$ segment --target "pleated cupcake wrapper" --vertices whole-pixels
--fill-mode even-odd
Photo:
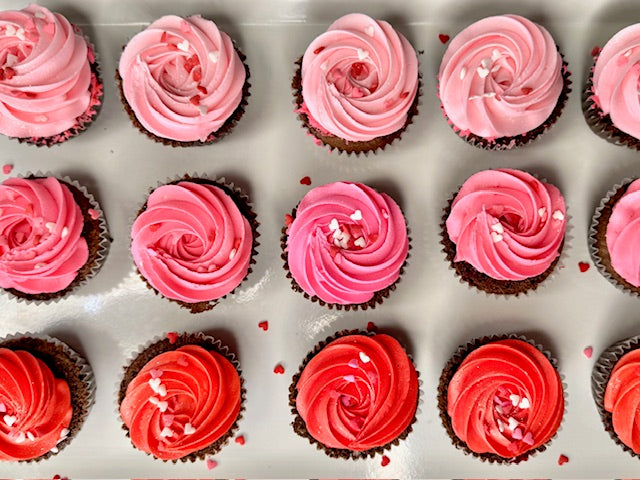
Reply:
[[[246,194],[232,182],[228,182],[225,177],[217,177],[195,172],[191,174],[177,175],[173,177],[167,177],[164,183],[158,181],[156,187],[150,188],[147,197],[143,202],[138,204],[134,214],[130,219],[128,223],[129,227],[128,229],[129,235],[132,230],[134,222],[146,207],[148,198],[154,190],[162,186],[170,184],[176,184],[182,181],[192,181],[203,180],[217,184],[219,186],[223,186],[233,192],[232,198],[236,204],[240,202],[245,204],[248,212],[252,214],[251,216],[245,216],[251,225],[253,239],[251,257],[248,271],[246,275],[238,285],[229,293],[219,298],[206,302],[204,301],[191,304],[186,302],[170,299],[153,287],[144,277],[138,269],[133,259],[130,247],[128,250],[130,259],[132,264],[132,268],[129,274],[129,278],[137,277],[143,281],[147,287],[157,295],[188,310],[193,314],[211,310],[221,301],[227,297],[233,295],[238,288],[247,280],[253,270],[252,265],[256,264],[256,260],[258,253],[259,241],[257,240],[260,235],[258,229],[260,225],[252,204]],[[126,279],[118,285],[122,287],[127,280]]]
[[[439,380],[438,389],[438,406],[441,421],[453,445],[458,449],[463,451],[465,455],[471,455],[485,462],[508,465],[516,465],[545,451],[549,445],[557,436],[562,429],[567,409],[567,388],[564,375],[558,371],[558,362],[552,354],[541,345],[522,335],[512,334],[504,334],[479,337],[459,347],[444,367]],[[505,458],[496,454],[488,453],[480,454],[472,451],[454,432],[450,418],[447,412],[447,405],[448,385],[465,358],[473,351],[482,346],[498,340],[514,339],[521,340],[537,348],[550,362],[558,374],[562,384],[564,403],[564,408],[561,422],[555,433],[545,443],[515,458]]]
[[[332,335],[317,344],[313,349],[302,361],[297,372],[292,378],[292,382],[289,388],[289,404],[294,420],[291,424],[294,431],[299,436],[307,439],[311,445],[315,445],[317,450],[321,450],[329,457],[355,460],[372,458],[377,454],[383,454],[393,446],[399,445],[411,432],[421,413],[421,407],[423,403],[424,393],[422,389],[423,382],[420,378],[420,373],[415,366],[412,355],[405,352],[416,369],[418,380],[418,397],[414,416],[407,428],[397,437],[387,444],[364,451],[357,451],[327,447],[314,438],[308,431],[304,421],[297,411],[296,406],[296,400],[297,396],[296,387],[303,370],[314,357],[325,347],[330,343],[339,338],[351,335],[361,335],[372,337],[385,332],[376,332],[357,330],[343,330]]]
[[[83,186],[76,181],[71,179],[67,176],[58,176],[51,172],[42,172],[39,170],[34,173],[29,171],[24,174],[17,175],[17,178],[42,177],[53,177],[60,181],[71,185],[81,192],[90,204],[92,209],[96,211],[98,215],[100,241],[98,246],[97,255],[93,266],[87,274],[81,279],[75,279],[71,284],[71,289],[65,293],[56,297],[42,300],[28,298],[16,295],[6,289],[0,289],[0,294],[4,294],[20,303],[24,303],[38,305],[48,305],[52,303],[56,303],[74,293],[98,273],[102,266],[109,252],[111,240],[109,233],[107,224],[104,213],[100,206],[91,193]]]
[[[52,450],[38,457],[28,460],[20,460],[21,463],[38,462],[49,458],[57,454],[70,443],[80,430],[95,401],[96,385],[92,368],[85,359],[63,342],[56,338],[41,334],[26,332],[13,334],[0,338],[0,348],[9,348],[13,350],[25,350],[40,358],[45,358],[44,362],[50,369],[62,371],[56,378],[63,378],[69,385],[71,392],[71,404],[74,405],[74,399],[79,405],[74,408],[69,426],[69,432],[66,437],[62,438],[55,447],[58,451]],[[74,377],[84,390],[80,392],[72,386],[70,379],[71,373],[59,366],[52,369],[51,365],[56,363],[57,355],[63,355],[77,368],[78,374]],[[32,338],[43,343],[40,347],[51,345],[55,352],[45,352],[36,346],[28,344]]]
[[[167,335],[159,335],[144,344],[140,344],[137,350],[129,355],[124,366],[122,379],[115,386],[114,392],[118,392],[115,397],[115,415],[122,428],[126,433],[127,438],[129,438],[129,430],[120,416],[120,405],[124,397],[128,383],[125,384],[125,378],[130,367],[140,356],[144,354],[144,362],[132,372],[133,377],[137,376],[144,365],[161,353],[176,350],[183,345],[199,345],[208,350],[217,352],[233,364],[240,378],[241,390],[241,406],[237,417],[234,423],[227,432],[209,446],[174,460],[162,460],[147,452],[143,453],[163,462],[194,462],[216,454],[227,444],[239,428],[238,424],[241,420],[245,411],[246,391],[240,365],[236,355],[229,350],[228,346],[218,339],[212,336],[201,332],[191,333],[184,332],[178,334],[174,343],[171,342]],[[145,355],[145,351],[156,346],[160,349],[158,353]],[[132,447],[138,450],[132,442]]]

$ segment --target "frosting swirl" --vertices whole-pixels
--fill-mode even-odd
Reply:
[[[382,194],[363,184],[344,182],[338,182],[314,188],[307,193],[298,205],[295,217],[289,227],[286,248],[289,268],[293,278],[305,292],[329,303],[344,304],[359,304],[371,300],[376,292],[385,289],[398,280],[400,272],[408,253],[409,243],[406,224],[399,206],[386,194]]]
[[[396,132],[405,125],[409,110],[418,91],[418,65],[416,53],[408,41],[387,22],[376,20],[362,14],[349,14],[338,19],[309,45],[303,57],[301,70],[303,103],[300,110],[307,114],[310,124],[323,132],[351,141],[366,141]]]
[[[296,385],[297,395],[295,401],[296,408],[311,435],[326,447],[362,451],[386,445],[401,435],[411,423],[416,411],[418,396],[418,378],[415,368],[398,341],[387,335],[379,334],[372,337],[364,335],[349,335],[332,341],[313,357],[304,368]]]
[[[253,233],[249,222],[229,195],[222,188],[208,184],[182,181],[177,184],[165,185],[155,189],[149,197],[145,209],[134,222],[131,233],[131,250],[135,264],[146,280],[165,297],[189,303],[206,302],[220,298],[229,293],[240,284],[248,272],[253,247]]]
[[[447,409],[455,434],[475,453],[492,453],[504,458],[517,457],[546,443],[556,432],[561,422],[564,410],[564,398],[560,377],[548,359],[538,349],[526,342],[515,339],[495,341],[481,346],[470,353],[458,368],[448,386]]]
[[[246,75],[245,68],[229,36],[218,29],[215,23],[198,15],[184,18],[171,15],[162,17],[131,39],[124,49],[119,62],[118,72],[122,79],[123,94],[143,127],[159,137],[181,141],[210,141],[215,133],[233,113],[241,102]]]
[[[551,114],[559,99],[563,86],[562,70],[563,62],[553,39],[546,29],[522,17],[514,15],[503,15],[485,18],[467,27],[452,40],[443,57],[439,73],[439,95],[445,115],[464,134],[472,133],[481,137],[490,138],[511,137],[526,133],[541,125]]]
[[[241,384],[239,375],[232,363],[216,351],[208,351],[198,345],[186,345],[175,350],[162,353],[147,363],[127,386],[125,396],[120,405],[120,414],[129,431],[131,441],[137,448],[162,460],[175,460],[209,446],[228,432],[237,419],[241,405]]]
[[[76,277],[80,268],[88,261],[89,252],[86,240],[81,236],[84,226],[83,215],[70,190],[55,177],[29,179],[13,178],[7,180],[0,185],[0,287],[7,289],[15,289],[25,293],[32,294],[57,292],[69,286]]]
[[[478,271],[498,280],[522,280],[540,275],[547,270],[559,254],[563,242],[566,223],[566,210],[563,197],[555,186],[541,182],[528,173],[511,169],[484,170],[471,176],[463,185],[454,199],[446,224],[447,235],[456,245],[455,262],[464,261],[470,264]]]
[[[640,181],[636,180],[630,184],[624,194],[613,207],[606,231],[606,241],[611,261],[611,265],[617,274],[632,285],[636,287],[640,286],[640,260],[636,253],[640,247]]]
[[[640,405],[640,350],[634,350],[624,355],[616,364],[612,371],[606,387],[604,402],[605,410],[611,413],[614,431],[620,440],[637,454],[640,454],[640,433],[638,428]]]
[[[65,380],[55,378],[49,367],[26,351],[0,348],[0,414],[3,418],[0,422],[0,460],[18,461],[34,459],[47,453],[55,447],[60,440],[66,437],[72,416],[71,396],[69,386]]]

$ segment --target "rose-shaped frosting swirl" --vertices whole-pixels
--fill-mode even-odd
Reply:
[[[183,181],[177,184],[162,186],[154,190],[148,199],[145,210],[136,218],[131,231],[131,251],[138,270],[153,287],[168,298],[190,303],[204,302],[217,299],[229,293],[240,284],[248,272],[252,252],[253,236],[250,224],[229,195],[221,188],[214,185]]]
[[[624,355],[616,364],[612,371],[606,387],[604,402],[605,411],[611,412],[614,431],[620,440],[636,453],[640,455],[640,350],[634,350]]]
[[[557,103],[563,87],[562,69],[563,63],[554,41],[546,29],[522,17],[514,15],[504,15],[485,18],[467,27],[452,40],[445,53],[439,70],[439,94],[445,114],[458,129],[486,138],[510,137],[523,134],[536,128],[549,117]]]
[[[611,261],[611,265],[616,273],[632,285],[636,287],[640,286],[640,257],[638,253],[640,249],[640,181],[636,180],[630,184],[624,194],[613,207],[606,231],[606,241]]]
[[[163,460],[175,460],[209,446],[225,434],[235,423],[241,407],[241,384],[239,374],[231,362],[215,351],[209,351],[197,345],[186,345],[159,355],[146,364],[129,384],[120,406],[121,417],[128,429],[132,443],[139,449]]]
[[[86,239],[81,236],[84,226],[83,215],[70,190],[54,177],[29,179],[11,178],[0,184],[0,287],[7,289],[11,288],[31,294],[57,292],[69,286],[76,277],[80,268],[87,262],[89,254]]]
[[[612,122],[618,129],[640,139],[640,101],[638,92],[640,79],[640,24],[635,24],[627,27],[620,31],[607,42],[597,58],[592,78],[593,88],[593,99],[604,115],[610,116]]]
[[[363,451],[385,445],[401,435],[411,423],[416,411],[418,396],[418,378],[415,368],[398,341],[387,335],[379,334],[372,337],[364,335],[350,335],[334,340],[313,357],[304,368],[296,385],[297,395],[295,402],[297,410],[311,436],[327,447]]]
[[[492,453],[505,458],[517,457],[547,442],[556,432],[561,422],[564,410],[564,400],[561,380],[557,372],[545,355],[528,343],[514,338],[492,342],[481,346],[469,354],[458,368],[448,386],[447,409],[455,434],[475,453]]]
[[[0,460],[28,460],[42,456],[54,448],[58,442],[66,437],[72,416],[71,396],[69,386],[65,380],[55,378],[49,367],[26,351],[0,348]]]
[[[363,14],[349,14],[338,19],[309,45],[303,57],[301,71],[303,104],[300,110],[308,115],[309,123],[323,132],[351,141],[366,141],[396,132],[406,124],[408,112],[418,91],[417,56],[410,43],[387,22],[375,20]]]
[[[133,37],[126,46],[121,56],[118,69],[125,98],[133,110],[137,119],[147,130],[160,137],[181,141],[205,141],[224,124],[241,102],[246,75],[245,68],[229,36],[218,29],[214,22],[196,15],[186,18],[174,16],[165,16],[155,21],[146,29]]]
[[[497,280],[522,280],[542,274],[558,256],[563,241],[566,223],[566,211],[563,197],[555,186],[541,182],[528,173],[510,169],[480,171],[470,177],[463,185],[454,199],[446,224],[447,234],[456,245],[456,256],[454,261],[464,261],[470,264],[477,270]]]
[[[340,304],[358,304],[366,302],[373,298],[375,292],[385,289],[399,278],[401,268],[407,256],[409,243],[406,224],[400,208],[389,196],[377,192],[367,185],[345,182],[337,182],[312,189],[303,198],[297,208],[295,218],[288,228],[287,249],[289,268],[293,278],[306,293],[316,296],[326,302]]]
[[[0,11],[0,133],[12,137],[50,137],[70,129],[77,123],[76,119],[81,116],[90,108],[92,75],[89,60],[93,55],[82,35],[76,32],[66,18],[41,6],[30,5],[21,11]]]

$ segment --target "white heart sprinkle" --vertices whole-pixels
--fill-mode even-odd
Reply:
[[[388,219],[389,217],[389,213],[386,211],[388,210],[382,209],[382,214],[383,218]]]
[[[184,435],[190,435],[196,432],[196,430],[190,423],[186,423],[184,427]]]
[[[480,78],[484,78],[487,77],[490,72],[490,70],[486,68],[481,67],[477,67],[477,72]]]
[[[624,54],[625,57],[627,57],[631,56],[632,53],[632,49],[628,49]]]
[[[511,417],[509,417],[508,420],[508,428],[513,431],[518,425],[518,421]]]
[[[528,409],[530,406],[529,400],[525,397],[523,397],[518,406],[522,409]]]
[[[237,251],[235,248],[231,250],[229,254],[229,260],[231,260],[236,256],[237,252]]]
[[[217,51],[212,51],[208,53],[208,55],[210,59],[213,63],[217,63],[219,58],[219,52]]]
[[[25,39],[25,33],[24,29],[20,28],[19,27],[16,31],[16,35],[19,39],[24,41]],[[24,435],[23,433],[22,435]]]
[[[14,36],[16,32],[16,31],[15,27],[12,25],[7,25],[6,30],[5,32],[7,36]]]
[[[10,54],[8,54],[6,58],[6,65],[10,67],[12,67],[17,63],[18,57],[14,55]]]
[[[40,263],[42,262],[38,263],[34,266],[34,269],[39,269],[44,267],[47,265],[44,263]]]
[[[49,233],[52,233],[56,226],[56,224],[52,222],[47,222],[45,225],[46,228],[48,229]]]
[[[366,244],[364,237],[359,237],[354,241],[354,245],[361,248],[365,248]]]
[[[367,363],[370,362],[370,358],[363,352],[359,352],[359,355],[360,359],[363,363]]]
[[[168,407],[168,403],[165,401],[159,401],[157,404],[157,406],[160,412],[162,412],[162,413],[166,411]]]
[[[552,216],[553,219],[560,221],[564,220],[564,214],[559,210],[555,210]]]
[[[464,79],[467,73],[467,69],[466,67],[462,67],[460,71],[460,80]]]
[[[14,435],[13,440],[17,443],[22,443],[25,441],[26,437],[24,432],[18,432],[18,433]]]
[[[53,453],[58,453],[59,449],[57,447],[54,447],[49,451]]]
[[[184,40],[184,41],[177,44],[177,48],[185,52],[188,52],[189,48],[189,42],[186,40]]]
[[[492,239],[494,243],[497,243],[503,240],[503,236],[497,233],[492,231],[491,233]]]
[[[69,429],[65,428],[63,428],[60,433],[60,437],[58,438],[62,439],[66,438],[70,431]]]
[[[359,60],[363,60],[369,57],[369,52],[365,50],[358,48],[357,51],[357,53]]]
[[[39,10],[35,12],[35,17],[41,19],[47,18],[43,11]]]
[[[152,378],[148,380],[148,383],[152,390],[156,393],[158,393],[159,388],[161,381],[161,379],[159,378]]]
[[[374,35],[374,27],[371,25],[370,25],[366,27],[364,31],[368,36],[373,37]]]
[[[206,116],[208,112],[208,111],[207,107],[203,105],[199,105],[198,108],[201,116]]]
[[[31,432],[27,432],[26,437],[27,435],[27,437],[30,441],[34,441],[35,440],[35,436]]]
[[[329,224],[329,228],[331,231],[335,231],[339,229],[339,224],[337,220],[338,219],[333,218]]]
[[[320,65],[320,69],[323,71],[326,71],[328,67],[328,64],[326,60],[325,62],[324,62]]]
[[[504,423],[499,419],[497,419],[497,421],[498,427],[500,432],[504,432]]]
[[[491,230],[500,234],[504,233],[504,229],[501,223],[499,221],[491,226]]]
[[[495,48],[492,52],[492,57],[490,58],[494,61],[498,60],[501,56],[500,52],[496,49]]]
[[[174,432],[168,427],[164,427],[160,434],[161,437],[170,437],[174,435]]]
[[[66,226],[62,228],[61,234],[61,238],[65,238],[68,235],[69,231],[67,227]]]
[[[17,417],[15,416],[8,415],[4,415],[3,419],[5,424],[10,427],[17,421]]]
[[[481,66],[487,69],[491,66],[492,61],[491,58],[484,58],[481,62]]]
[[[546,216],[546,208],[544,207],[542,207],[538,209],[538,214],[543,220]]]
[[[509,397],[509,398],[511,402],[514,407],[518,405],[520,401],[520,397],[519,396],[515,394],[511,394]]]
[[[350,217],[353,221],[357,221],[362,220],[362,213],[360,210],[356,210]]]
[[[157,393],[162,397],[166,396],[167,393],[166,386],[162,384],[158,386],[158,391]]]

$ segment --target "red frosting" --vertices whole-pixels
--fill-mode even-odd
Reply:
[[[209,446],[225,434],[232,427],[238,416],[241,404],[241,386],[239,374],[231,362],[222,355],[195,345],[186,345],[175,350],[160,354],[145,365],[127,387],[125,397],[120,406],[120,414],[129,431],[131,440],[137,448],[162,460],[175,460]]]
[[[604,404],[605,410],[611,413],[614,430],[619,439],[636,453],[640,455],[640,348],[625,354],[617,363],[612,371],[605,393]]]
[[[517,457],[547,442],[556,432],[561,422],[564,410],[564,400],[561,379],[549,360],[535,347],[521,340],[509,339],[497,341],[481,346],[468,355],[455,373],[448,386],[447,411],[456,435],[475,453],[492,453],[504,458]]]
[[[70,390],[66,380],[56,379],[51,371],[42,361],[25,351],[0,348],[0,460],[8,460],[12,461],[33,459],[42,456],[54,448],[60,440],[66,437],[72,414]]]
[[[343,337],[333,341],[312,358],[304,369],[296,386],[297,391],[296,408],[311,436],[327,447],[363,451],[385,445],[399,436],[411,423],[417,407],[418,393],[418,378],[415,368],[398,341],[387,335],[376,335],[372,337],[357,334]]]

